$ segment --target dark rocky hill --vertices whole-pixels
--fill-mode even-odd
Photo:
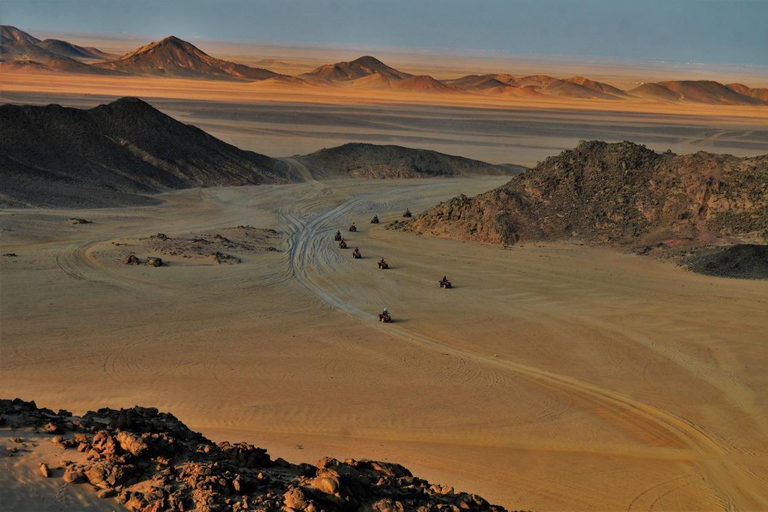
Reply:
[[[430,209],[409,222],[397,223],[394,228],[452,238],[509,244],[524,240],[551,240],[575,238],[601,244],[644,245],[673,239],[682,244],[706,243],[719,237],[737,237],[748,232],[768,237],[768,155],[746,158],[700,152],[689,155],[659,154],[643,146],[627,142],[610,144],[593,140],[549,158],[535,168],[515,177],[506,185],[473,198],[461,196]]]
[[[198,128],[180,123],[137,98],[125,98],[87,110],[50,105],[42,107],[7,105],[0,107],[0,205],[14,207],[34,206],[51,207],[99,207],[155,203],[145,195],[176,189],[200,187],[286,182],[293,179],[286,164],[278,160],[234,147],[209,135]]]
[[[378,145],[359,143],[350,143],[340,146],[322,150],[306,155],[293,157],[306,166],[316,179],[349,178],[405,178],[446,177],[470,175],[510,175],[521,172],[525,168],[514,165],[495,165],[484,162],[422,149],[416,149],[390,145]]]

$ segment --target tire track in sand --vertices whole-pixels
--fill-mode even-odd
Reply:
[[[694,423],[675,414],[636,400],[617,392],[565,375],[507,360],[502,360],[450,346],[428,337],[377,322],[369,314],[342,300],[324,287],[309,271],[317,255],[322,253],[321,244],[327,241],[326,225],[332,220],[348,213],[361,201],[376,195],[373,193],[354,197],[304,221],[293,209],[281,210],[281,215],[288,224],[289,238],[288,270],[297,281],[324,303],[392,336],[465,360],[513,372],[532,381],[555,387],[579,398],[595,401],[621,412],[633,429],[638,427],[664,431],[695,453],[698,465],[706,482],[727,497],[728,502],[725,508],[729,510],[749,510],[768,509],[768,496],[741,467],[728,459],[730,448],[725,446]],[[435,185],[420,185],[402,192],[411,192]]]

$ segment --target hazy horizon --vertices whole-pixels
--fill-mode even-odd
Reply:
[[[430,0],[413,5],[403,0],[384,2],[353,2],[349,0],[288,1],[275,4],[269,2],[234,0],[216,3],[206,0],[150,2],[146,0],[100,2],[96,1],[4,0],[0,7],[0,22],[31,32],[77,33],[160,38],[171,34],[189,40],[261,42],[273,44],[432,50],[439,51],[461,50],[535,57],[624,59],[675,62],[761,66],[768,64],[768,32],[763,25],[768,16],[768,1],[679,0],[636,3],[587,0],[578,3],[559,0],[518,0],[513,2],[485,1],[470,5],[455,1],[438,2]]]

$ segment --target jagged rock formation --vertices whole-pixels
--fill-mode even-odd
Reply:
[[[364,178],[399,178],[444,177],[467,175],[511,175],[522,171],[524,167],[512,165],[495,165],[462,157],[444,154],[433,151],[390,145],[378,145],[358,143],[350,143],[340,146],[322,150],[306,155],[293,157],[306,166],[316,179],[345,178],[349,177]]]
[[[144,195],[175,189],[198,187],[288,182],[295,179],[284,162],[231,146],[194,127],[179,122],[135,98],[125,98],[87,110],[50,105],[44,107],[7,105],[0,106],[0,205],[8,206],[79,207],[99,207],[155,203]]]
[[[0,400],[0,428],[35,429],[50,434],[51,441],[62,450],[63,481],[72,484],[90,484],[105,498],[114,497],[129,510],[140,512],[178,512],[190,510],[201,512],[258,510],[263,511],[320,511],[399,512],[462,511],[503,512],[504,508],[490,504],[479,496],[455,491],[449,487],[434,485],[413,475],[401,465],[367,460],[338,460],[326,457],[315,465],[290,463],[282,459],[273,460],[264,449],[243,443],[214,443],[188,428],[172,415],[153,408],[103,409],[86,413],[81,419],[68,412],[37,408],[35,403],[16,400]],[[66,462],[67,454],[73,451],[87,453],[85,463]],[[45,468],[49,473],[56,469],[56,461],[50,461]]]
[[[578,147],[549,158],[535,168],[515,177],[506,185],[473,198],[461,196],[436,206],[410,221],[395,223],[394,228],[452,238],[511,244],[524,240],[550,240],[574,238],[605,244],[642,245],[672,239],[691,244],[708,242],[720,237],[736,237],[750,232],[768,238],[768,155],[752,158],[744,158],[700,152],[690,155],[659,154],[643,146],[627,142],[611,144],[594,141],[581,143]]]

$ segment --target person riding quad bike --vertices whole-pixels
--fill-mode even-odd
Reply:
[[[378,268],[381,269],[387,269],[389,268],[388,264],[385,260],[383,256],[379,261],[378,264]]]
[[[403,217],[409,218],[412,217],[412,213],[410,212],[409,208],[407,208],[405,214],[404,212]]]
[[[343,249],[347,248],[347,246],[346,241],[342,238],[339,242],[339,248]]]
[[[334,239],[335,241],[339,241],[342,240],[342,236],[340,232],[340,231],[337,230],[336,235],[335,233]]]
[[[452,288],[451,282],[448,280],[446,276],[445,275],[439,283],[440,287],[443,288],[448,288],[446,289]]]
[[[371,223],[376,224],[380,223],[379,222],[379,220],[378,215],[374,215],[372,219],[371,218]]]
[[[358,247],[356,247],[352,255],[354,259],[361,259],[362,257]]]
[[[391,315],[389,313],[387,309],[388,308],[384,308],[382,312],[382,313],[379,314],[379,320],[380,322],[391,323],[392,321]]]
[[[356,232],[357,230],[355,223],[353,222],[351,226],[349,227],[349,231],[352,232]]]

